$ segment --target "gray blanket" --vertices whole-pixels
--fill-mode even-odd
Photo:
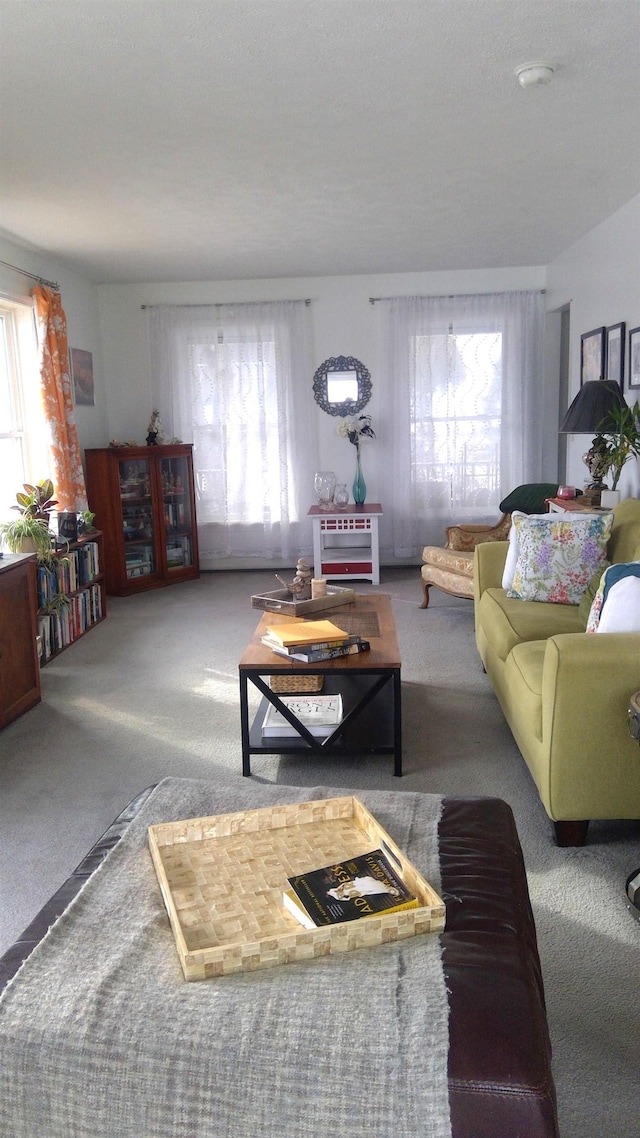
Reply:
[[[22,968],[0,1001],[0,1131],[12,1138],[252,1138],[451,1138],[447,1087],[448,1009],[438,934],[422,935],[402,942],[267,970],[190,983],[184,980],[147,843],[147,826],[152,823],[343,794],[345,790],[257,786],[248,782],[222,789],[196,780],[166,779],[155,790],[120,842]],[[358,795],[437,891],[440,887],[437,835],[441,798],[413,793],[358,791]]]

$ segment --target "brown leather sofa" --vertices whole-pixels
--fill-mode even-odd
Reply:
[[[447,909],[446,927],[441,938],[450,1009],[449,1091],[453,1138],[504,1138],[519,1135],[529,1138],[558,1138],[555,1090],[551,1070],[551,1055],[538,950],[521,850],[512,813],[506,802],[489,798],[446,798],[439,829],[442,893]],[[107,854],[118,842],[150,792],[151,787],[136,797],[123,811],[74,872],[0,961],[0,993]]]

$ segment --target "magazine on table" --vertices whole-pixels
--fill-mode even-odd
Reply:
[[[288,911],[307,928],[311,928],[415,908],[420,905],[418,898],[410,892],[381,848],[347,859],[339,863],[288,878],[290,888],[283,892],[283,902]]]
[[[281,700],[304,726],[316,737],[329,737],[343,718],[342,695],[312,695],[280,696]],[[299,736],[299,732],[282,714],[273,704],[269,703],[263,722],[262,736],[294,737]]]

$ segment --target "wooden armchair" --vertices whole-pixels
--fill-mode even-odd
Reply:
[[[474,594],[473,585],[473,573],[474,551],[477,544],[489,541],[503,541],[508,539],[511,523],[511,513],[503,513],[499,521],[494,526],[463,524],[447,527],[445,547],[425,546],[422,556],[424,563],[421,568],[422,583],[424,594],[423,609],[429,606],[429,589],[433,585],[454,596],[472,599]]]

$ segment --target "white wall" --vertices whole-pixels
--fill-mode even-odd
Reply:
[[[622,322],[626,323],[625,380],[625,396],[628,403],[633,404],[640,394],[628,390],[628,331],[640,325],[640,194],[573,245],[547,267],[547,308],[550,313],[570,303],[570,347],[569,404],[578,392],[580,385],[580,366],[581,334],[601,326],[607,327]],[[569,436],[567,451],[567,481],[581,488],[588,475],[581,458],[590,444],[589,436]],[[631,460],[624,469],[619,486],[623,497],[640,496],[640,462]]]
[[[640,195],[546,266],[486,270],[343,277],[97,286],[48,255],[0,237],[0,259],[60,283],[68,324],[70,345],[93,352],[96,406],[75,409],[81,448],[107,445],[111,438],[144,440],[152,406],[147,313],[140,306],[147,303],[208,303],[266,299],[310,298],[314,337],[314,369],[330,356],[353,355],[371,371],[373,390],[369,408],[377,434],[383,432],[393,412],[393,377],[381,375],[378,367],[376,308],[369,303],[370,296],[434,295],[547,288],[546,307],[549,314],[545,372],[549,395],[546,467],[550,481],[556,477],[557,430],[558,310],[570,304],[571,324],[569,402],[579,389],[580,333],[624,321],[628,329],[640,325]],[[355,460],[352,446],[335,435],[337,420],[318,410],[316,419],[323,468],[332,469],[350,486]],[[376,445],[373,441],[364,453],[369,500],[384,500],[384,473],[376,465]],[[581,486],[587,473],[581,459],[587,441],[579,436],[569,438],[567,480]],[[28,296],[34,281],[0,264],[0,292]],[[630,462],[620,483],[624,494],[640,495],[640,465]],[[300,376],[312,400],[312,377]]]
[[[376,308],[370,304],[369,297],[408,295],[434,295],[544,288],[546,271],[541,266],[511,269],[270,280],[133,285],[104,285],[98,290],[105,358],[110,435],[124,442],[132,437],[144,442],[152,404],[147,312],[141,310],[141,304],[172,304],[207,303],[279,299],[311,299],[314,351],[313,371],[330,356],[355,356],[371,371],[372,397],[365,411],[372,415],[374,429],[379,437],[393,415],[393,377],[379,374]],[[316,421],[322,469],[334,470],[339,480],[351,485],[355,471],[355,450],[347,441],[338,437],[335,430],[340,420],[317,409]],[[384,473],[376,463],[376,442],[370,442],[362,452],[369,501],[384,500]],[[312,402],[313,373],[300,377]],[[309,487],[309,501],[313,502],[313,488]]]

